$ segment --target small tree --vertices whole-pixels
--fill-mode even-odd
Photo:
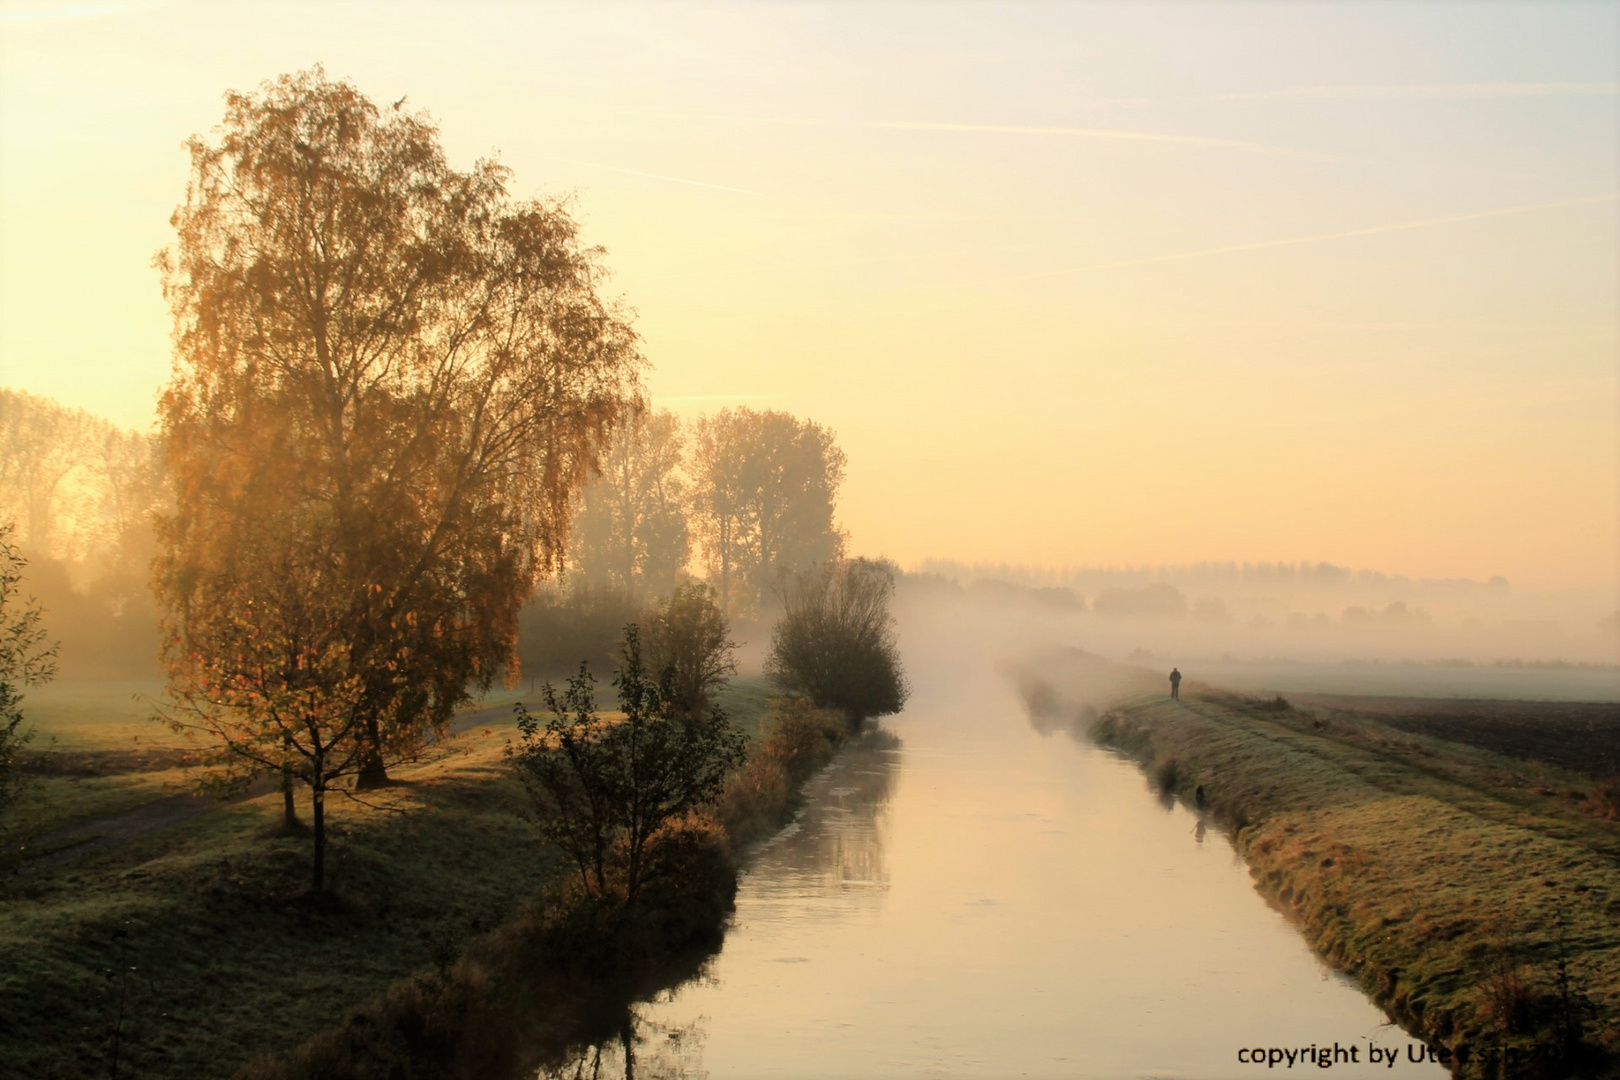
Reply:
[[[32,735],[32,730],[23,726],[21,687],[37,685],[49,680],[55,671],[55,645],[46,645],[46,633],[41,624],[41,610],[36,602],[20,598],[20,586],[25,560],[12,540],[14,525],[8,522],[0,526],[0,818],[15,799],[20,778],[21,751]]]
[[[518,749],[507,748],[536,807],[536,822],[545,839],[570,857],[579,872],[581,883],[586,889],[603,895],[607,890],[609,852],[617,822],[612,807],[614,745],[604,737],[608,729],[596,711],[593,675],[583,661],[577,675],[571,678],[560,697],[548,681],[543,688],[545,702],[552,716],[542,727],[521,702],[516,705],[521,742]]]
[[[645,877],[649,843],[662,826],[716,800],[727,777],[745,758],[745,739],[717,707],[704,714],[688,714],[676,704],[669,667],[654,679],[643,664],[637,627],[626,627],[621,666],[615,679],[624,718],[616,722],[596,713],[592,676],[584,664],[560,697],[548,683],[544,695],[552,717],[543,725],[518,704],[519,747],[508,749],[538,811],[537,820],[543,835],[572,858],[585,888],[601,897],[621,888],[627,903],[634,903]]]
[[[326,796],[338,779],[357,775],[367,762],[373,746],[364,737],[369,681],[357,671],[348,629],[317,588],[327,562],[320,550],[288,542],[274,527],[277,515],[266,515],[252,542],[246,540],[228,569],[210,571],[195,588],[211,599],[188,612],[188,630],[203,645],[184,649],[178,640],[170,643],[171,726],[180,732],[205,735],[221,781],[238,784],[266,771],[278,774],[283,782],[284,817],[292,825],[291,781],[308,784],[312,801],[312,891],[325,892]]]
[[[902,707],[908,692],[896,644],[888,604],[895,585],[890,565],[861,558],[818,566],[789,578],[784,591],[785,612],[773,632],[772,646],[765,673],[784,689],[810,698],[817,706],[839,710],[854,724],[865,718],[896,712]]]
[[[688,714],[695,715],[710,707],[713,695],[737,672],[734,657],[735,643],[730,640],[726,618],[716,602],[714,591],[702,583],[687,583],[679,586],[650,613],[647,642],[651,668],[668,672],[673,705]]]

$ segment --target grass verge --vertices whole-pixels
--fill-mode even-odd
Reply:
[[[331,800],[334,902],[314,903],[307,895],[308,835],[282,830],[278,794],[240,801],[57,865],[36,865],[0,889],[0,1076],[214,1078],[332,1031],[381,1003],[455,983],[455,970],[480,971],[479,957],[528,955],[515,942],[555,954],[612,927],[609,914],[584,912],[565,917],[537,902],[561,875],[558,857],[540,845],[526,819],[527,799],[501,755],[512,728],[510,717],[483,713],[445,744],[437,759],[396,771],[397,785],[357,802],[338,796]],[[24,837],[168,797],[192,778],[169,770],[86,774],[71,750],[47,749],[31,795],[35,806],[13,832]],[[648,942],[703,941],[672,923],[719,928],[730,894],[709,884],[693,895],[670,898],[668,919],[612,940],[644,969],[591,991],[616,1000],[637,979],[665,977],[679,948],[653,963]],[[541,1034],[575,1030],[594,998],[589,993],[541,1008]],[[726,701],[745,730],[759,730],[767,698],[761,688],[743,684]],[[693,844],[691,881],[711,882],[712,854]]]
[[[1294,918],[1313,947],[1334,965],[1355,975],[1369,994],[1415,1035],[1453,1054],[1453,1072],[1464,1077],[1615,1075],[1620,1045],[1620,831],[1588,797],[1591,778],[1387,726],[1374,719],[1184,687],[1182,702],[1139,695],[1102,713],[1092,728],[1097,740],[1134,758],[1162,792],[1203,808],[1229,830],[1264,895]]]
[[[630,1004],[693,977],[720,946],[737,887],[739,854],[792,818],[804,782],[831,760],[849,733],[842,718],[797,701],[775,700],[748,724],[755,733],[749,758],[710,813],[686,819],[658,835],[650,853],[656,865],[634,905],[586,894],[569,874],[546,897],[468,948],[454,964],[434,973],[416,973],[346,1015],[341,1023],[286,1056],[260,1058],[238,1074],[238,1080],[384,1080],[401,1076],[480,1078],[529,1076],[565,1062],[572,1052],[628,1029]]]

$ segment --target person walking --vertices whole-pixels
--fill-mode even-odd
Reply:
[[[1171,696],[1173,700],[1179,700],[1179,687],[1181,682],[1182,676],[1178,669],[1174,668],[1169,676],[1171,688]]]

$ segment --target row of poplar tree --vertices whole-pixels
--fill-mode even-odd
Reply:
[[[735,408],[686,423],[667,411],[634,416],[602,456],[601,473],[584,487],[571,527],[562,572],[542,586],[523,614],[519,650],[526,670],[545,672],[569,670],[582,658],[601,664],[613,653],[621,629],[683,581],[700,575],[712,589],[718,606],[730,618],[764,617],[780,607],[783,589],[793,572],[832,562],[843,556],[845,536],[833,517],[845,459],[827,428],[782,412]]]
[[[782,412],[737,408],[684,425],[669,411],[635,416],[603,457],[601,475],[585,487],[571,542],[569,575],[584,585],[618,591],[637,601],[668,593],[696,554],[727,615],[748,614],[768,605],[785,572],[837,559],[843,554],[844,535],[834,522],[835,501],[846,461],[827,428]]]

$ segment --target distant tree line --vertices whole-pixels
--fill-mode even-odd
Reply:
[[[66,674],[111,677],[156,673],[158,611],[149,589],[150,565],[157,551],[151,516],[166,503],[168,491],[157,440],[146,434],[119,428],[102,418],[26,392],[0,388],[0,521],[12,524],[11,541],[28,560],[30,589],[50,615],[52,633],[62,641],[61,661]]]
[[[54,557],[102,573],[130,557],[131,536],[146,529],[148,515],[162,498],[161,466],[152,437],[122,428],[83,410],[67,408],[51,400],[22,391],[0,388],[0,519],[10,520],[17,529],[13,541],[36,555],[49,553]]]
[[[560,577],[544,586],[524,613],[520,655],[527,670],[570,671],[582,658],[601,665],[614,653],[621,628],[689,576],[689,567],[700,568],[728,618],[760,616],[781,608],[786,580],[795,572],[841,559],[846,539],[834,516],[846,459],[825,426],[781,412],[735,408],[685,424],[668,411],[637,413],[621,428],[602,456],[602,471],[582,489]]]
[[[1338,592],[1399,589],[1416,595],[1503,594],[1509,589],[1509,581],[1499,576],[1483,582],[1469,579],[1418,579],[1366,569],[1353,569],[1326,562],[1246,561],[1210,561],[1176,564],[1044,568],[998,563],[965,564],[949,560],[927,560],[922,572],[962,581],[994,579],[1026,586],[1060,586],[1092,593],[1108,587],[1125,587],[1158,582],[1194,587],[1283,588],[1305,591]]]
[[[521,615],[521,662],[532,671],[566,672],[581,659],[608,662],[623,626],[696,572],[712,584],[728,617],[748,617],[780,608],[782,583],[792,572],[843,557],[846,535],[834,517],[846,460],[827,427],[786,413],[738,408],[690,421],[631,404],[599,454],[599,473],[574,489],[567,528],[556,532],[552,568]],[[150,590],[151,566],[159,551],[153,517],[169,508],[174,498],[161,440],[26,392],[0,388],[0,520],[15,523],[14,541],[30,560],[30,584],[51,616],[68,674],[84,676],[156,675],[158,609]]]

